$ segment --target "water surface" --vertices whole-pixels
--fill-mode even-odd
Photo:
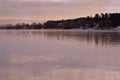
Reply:
[[[104,31],[96,30],[97,31],[91,30],[41,30],[1,30],[0,33],[0,79],[3,80],[120,80],[120,31],[110,31],[102,30]]]

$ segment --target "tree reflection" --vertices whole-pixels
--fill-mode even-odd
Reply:
[[[93,31],[83,30],[79,31],[81,30],[76,31],[72,30],[64,31],[66,30],[45,30],[41,31],[43,30],[39,31],[37,30],[33,30],[29,31],[28,30],[24,31],[17,31],[13,34],[17,36],[15,37],[24,37],[29,38],[27,37],[32,38],[40,37],[47,38],[49,40],[64,40],[62,41],[67,40],[65,41],[73,40],[77,40],[79,42],[86,42],[88,44],[92,44],[105,46],[114,45],[120,45],[120,32],[116,31]]]

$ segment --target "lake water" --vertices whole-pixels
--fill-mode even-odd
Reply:
[[[1,30],[0,33],[0,80],[120,80],[120,31],[110,31],[102,30],[104,31],[96,30],[97,31],[91,30],[40,30]]]

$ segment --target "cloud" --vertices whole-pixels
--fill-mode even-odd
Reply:
[[[35,19],[39,18],[46,19],[59,19],[74,18],[87,15],[92,15],[96,13],[107,12],[108,10],[112,12],[113,10],[112,6],[113,7],[116,7],[116,11],[118,11],[120,6],[120,1],[116,0],[0,0],[0,17],[7,18],[20,18],[24,19],[29,18],[29,19],[33,18]]]
[[[16,1],[19,2],[17,1],[22,2],[70,2],[70,0],[9,0],[12,1]]]

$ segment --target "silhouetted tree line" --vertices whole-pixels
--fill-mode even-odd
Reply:
[[[103,13],[99,14],[95,14],[95,15],[94,17],[90,16],[80,18],[74,19],[63,20],[51,21],[53,20],[45,22],[44,24],[38,23],[26,24],[28,23],[19,23],[15,25],[9,24],[5,25],[1,25],[0,28],[3,29],[52,29],[50,28],[54,29],[52,28],[59,29],[70,29],[79,28],[86,29],[90,28],[99,29],[106,29],[117,28],[115,27],[120,26],[120,13],[109,13],[111,14],[106,13]]]
[[[34,23],[30,24],[26,23],[18,23],[15,25],[10,24],[2,25],[0,27],[2,29],[40,29],[44,26],[40,23]]]

